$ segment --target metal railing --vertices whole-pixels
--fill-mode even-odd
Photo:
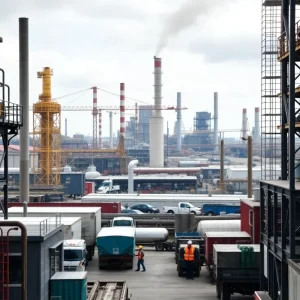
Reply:
[[[279,36],[278,41],[278,59],[285,55],[289,52],[289,44],[287,39],[286,32],[284,32]],[[300,19],[295,25],[295,36],[296,46],[300,45]]]
[[[54,216],[56,217],[51,217],[44,220],[40,222],[40,227],[39,225],[40,231],[40,236],[46,235],[48,233],[62,225],[61,220],[61,214],[58,214]]]
[[[6,125],[20,127],[23,125],[23,107],[17,104],[9,102],[10,101],[1,101],[0,99],[0,126]]]

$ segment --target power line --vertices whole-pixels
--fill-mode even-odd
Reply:
[[[144,101],[139,100],[129,97],[125,96],[125,99],[131,100],[137,102],[143,103],[144,104],[151,105],[151,104]],[[97,89],[112,95],[119,97],[121,95],[113,92],[111,92],[101,88],[97,88]]]
[[[87,88],[76,92],[64,95],[59,97],[53,98],[53,100],[56,100],[72,96],[82,92],[90,90],[90,88]]]

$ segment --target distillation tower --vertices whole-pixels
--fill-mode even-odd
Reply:
[[[33,105],[33,144],[34,148],[39,154],[39,169],[34,169],[34,184],[37,185],[49,186],[60,185],[60,174],[61,152],[60,134],[61,130],[61,106],[58,102],[51,100],[51,77],[53,73],[49,67],[45,67],[43,71],[37,73],[38,78],[42,78],[43,90],[42,94],[39,97],[39,101]]]

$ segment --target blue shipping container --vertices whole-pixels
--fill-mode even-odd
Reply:
[[[175,238],[180,238],[191,237],[193,238],[200,237],[200,233],[196,232],[176,232],[175,234]]]
[[[50,291],[51,297],[61,297],[56,299],[65,300],[87,300],[87,272],[56,272],[50,280]]]
[[[60,175],[61,179],[61,183],[64,187],[64,193],[67,195],[71,195],[84,196],[85,194],[85,174],[83,173],[61,173]]]

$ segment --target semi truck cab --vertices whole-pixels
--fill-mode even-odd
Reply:
[[[132,217],[115,217],[111,222],[111,227],[121,226],[124,227],[124,226],[127,227],[136,227],[135,223]]]
[[[113,185],[113,180],[111,179],[107,179],[109,180],[104,180],[100,186],[97,191],[97,193],[103,194],[112,193],[120,193],[120,186],[118,185]]]
[[[64,243],[64,271],[85,271],[85,268],[88,264],[87,256],[86,243],[84,240],[65,240]]]

